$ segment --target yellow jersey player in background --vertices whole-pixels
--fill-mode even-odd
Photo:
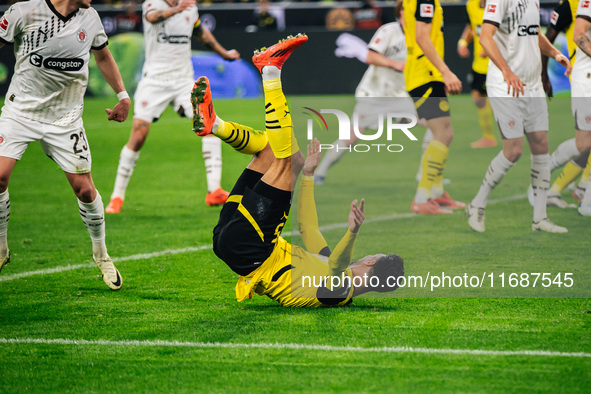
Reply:
[[[419,118],[425,118],[428,126],[432,131],[434,138],[426,149],[422,162],[422,175],[411,208],[412,212],[427,214],[452,214],[452,209],[465,208],[465,203],[453,200],[443,188],[443,174],[453,136],[453,130],[450,120],[450,111],[447,93],[461,93],[462,83],[444,62],[444,40],[442,31],[443,21],[443,10],[438,0],[403,0],[403,6],[407,51],[407,59],[404,70],[406,87],[415,104]]]
[[[486,90],[486,76],[488,69],[489,59],[484,52],[479,40],[480,33],[484,12],[485,0],[468,0],[466,6],[468,22],[458,42],[457,49],[459,56],[466,59],[470,56],[469,43],[473,42],[473,52],[472,75],[471,94],[478,113],[479,122],[482,132],[482,138],[472,143],[471,148],[484,148],[497,146],[493,124],[494,122],[492,108],[488,100]]]
[[[332,253],[319,230],[314,197],[314,171],[320,160],[320,148],[318,140],[313,140],[308,148],[308,157],[305,161],[294,137],[290,113],[281,85],[281,68],[293,51],[309,39],[304,34],[289,38],[255,54],[252,61],[262,73],[265,102],[266,132],[261,131],[229,121],[224,121],[215,114],[208,80],[204,76],[198,79],[192,93],[194,112],[194,131],[200,135],[213,134],[241,153],[252,154],[253,158],[237,181],[221,211],[219,221],[213,232],[213,250],[239,277],[235,292],[239,302],[253,297],[254,293],[267,296],[284,306],[301,307],[343,306],[349,304],[352,298],[369,291],[394,291],[397,287],[397,278],[403,275],[403,261],[398,255],[371,255],[352,262],[353,246],[364,218],[364,200],[351,202],[348,230]],[[302,180],[298,205],[298,224],[306,249],[288,243],[280,234],[288,218],[294,187],[302,167],[304,176]]]

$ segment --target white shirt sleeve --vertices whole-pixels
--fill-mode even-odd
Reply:
[[[483,22],[491,22],[498,27],[502,22],[505,11],[507,0],[487,0],[486,3],[483,19]]]
[[[587,20],[591,21],[591,0],[581,0],[579,3],[577,11],[577,17],[582,17]]]
[[[19,8],[17,5],[14,5],[8,9],[0,19],[0,42],[8,43],[10,44],[14,43],[15,37],[19,35],[22,29],[22,20]]]
[[[97,32],[93,39],[91,47],[93,49],[101,49],[106,46],[108,42],[108,38],[107,34],[106,34],[99,15],[93,8],[94,13],[92,22],[96,27],[92,30]]]
[[[370,49],[383,55],[387,49],[389,44],[390,40],[388,36],[388,29],[383,26],[376,31],[369,44],[369,49]]]

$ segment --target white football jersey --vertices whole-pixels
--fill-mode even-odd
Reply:
[[[491,23],[498,27],[494,39],[503,57],[508,64],[512,72],[516,74],[525,84],[541,83],[541,57],[538,34],[540,21],[539,12],[539,0],[487,0],[482,23]],[[487,78],[487,85],[493,83],[503,83],[504,79],[500,70],[490,60]]]
[[[80,119],[83,108],[83,98],[88,84],[88,65],[91,49],[100,49],[107,45],[107,37],[97,12],[92,8],[79,10],[67,16],[59,15],[49,0],[31,0],[26,2],[19,2],[10,7],[0,20],[0,41],[6,44],[14,44],[16,62],[14,72],[2,111],[4,114],[51,124],[68,125]]]
[[[591,57],[577,47],[576,52],[576,61],[573,68],[572,78],[576,78],[580,77],[589,79],[588,75],[591,71]],[[581,17],[591,21],[591,0],[580,0],[577,11],[577,17]],[[586,34],[589,39],[591,39],[591,31],[587,31]]]
[[[151,24],[145,18],[148,13],[155,10],[164,11],[172,7],[164,0],[148,0],[143,3],[145,54],[145,61],[142,74],[146,77],[162,80],[170,80],[186,78],[193,78],[193,68],[191,58],[191,39],[193,30],[199,21],[198,8],[194,6],[175,15],[163,21]]]
[[[403,72],[399,72],[390,68],[370,65],[363,76],[356,90],[356,97],[403,97],[407,96]],[[404,33],[398,21],[382,25],[376,32],[369,43],[369,49],[381,54],[390,59],[406,62],[407,53]]]

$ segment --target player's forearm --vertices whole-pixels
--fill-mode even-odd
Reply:
[[[466,46],[472,41],[474,36],[472,28],[470,24],[467,24],[459,40],[458,41],[458,45],[465,44]]]
[[[313,176],[303,176],[301,181],[298,202],[298,228],[305,246],[308,251],[312,253],[318,253],[328,246],[319,229],[317,213],[314,197],[314,180]]]
[[[94,56],[98,67],[101,74],[105,80],[113,90],[115,93],[119,93],[125,91],[125,87],[119,70],[117,65],[109,50],[105,46],[105,48],[98,50],[93,51]]]
[[[422,22],[417,22],[417,29],[416,33],[417,39],[416,38],[417,43],[429,61],[443,74],[450,71],[448,67],[439,55],[433,43],[430,38],[429,33],[430,29],[419,28],[418,25]],[[431,26],[423,23],[422,24],[429,26]]]
[[[145,19],[150,23],[154,24],[159,23],[169,18],[182,11],[178,7],[174,7],[167,10],[161,11],[163,10],[156,10],[150,11],[147,15],[146,13]]]
[[[511,71],[506,61],[503,57],[498,47],[493,38],[493,34],[488,34],[485,30],[484,24],[480,39],[480,43],[484,50],[488,56],[499,69],[504,73],[508,71]],[[496,30],[496,26],[494,29]]]
[[[557,55],[561,53],[561,52],[552,45],[546,36],[539,34],[538,33],[540,51],[543,56],[546,56],[554,58]]]
[[[353,233],[348,229],[345,235],[337,245],[334,250],[331,254],[329,260],[329,266],[331,270],[331,275],[338,275],[346,269],[350,264],[352,260],[353,252],[354,248],[354,244],[358,233]]]
[[[390,59],[383,55],[379,53],[372,50],[369,50],[365,63],[369,65],[392,68],[398,68],[396,67],[404,68],[404,62],[400,62],[392,59]]]
[[[591,57],[591,42],[587,36],[587,32],[591,26],[591,20],[588,20],[581,17],[577,17],[575,21],[575,26],[574,30],[573,39],[578,48],[582,50],[586,54]]]
[[[217,41],[211,32],[206,28],[202,26],[196,31],[196,36],[198,40],[202,43],[210,50],[214,52],[223,58],[227,58],[228,51],[222,46]]]

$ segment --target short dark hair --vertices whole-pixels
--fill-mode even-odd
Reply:
[[[394,9],[395,15],[396,20],[400,19],[400,15],[402,11],[403,7],[403,0],[398,0],[395,5]]]
[[[374,276],[379,278],[379,284],[375,287],[370,288],[371,291],[382,292],[388,292],[396,290],[398,287],[397,282],[397,278],[404,275],[404,261],[398,254],[388,254],[377,259],[374,265],[368,274],[368,276]],[[388,280],[389,277],[395,278]]]

